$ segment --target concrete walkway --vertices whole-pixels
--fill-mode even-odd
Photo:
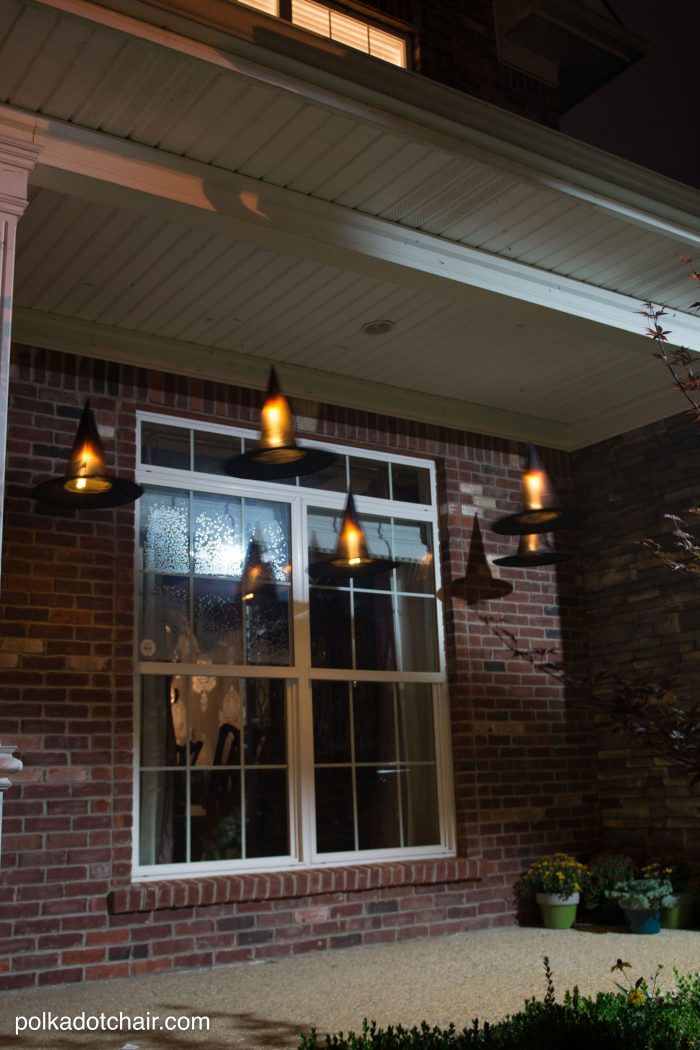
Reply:
[[[246,964],[209,971],[187,972],[10,993],[0,996],[0,1047],[16,1050],[88,1050],[161,1050],[295,1048],[299,1033],[314,1025],[320,1032],[359,1029],[365,1015],[384,1025],[400,1022],[409,1026],[424,1019],[432,1024],[466,1026],[474,1016],[493,1021],[518,1010],[526,997],[544,995],[543,955],[550,956],[558,995],[578,982],[582,991],[613,990],[617,975],[609,971],[619,956],[632,963],[631,977],[652,976],[661,962],[663,983],[672,984],[674,965],[684,972],[700,971],[700,931],[663,931],[657,936],[638,936],[598,928],[564,931],[513,927],[471,932],[443,938],[325,952],[258,964]],[[117,1016],[120,1010],[131,1018],[159,1015],[158,1023],[188,1024],[189,1017],[205,1015],[209,1020],[209,1032],[155,1030],[111,1032],[25,1031],[15,1036],[15,1027],[43,1014],[80,1019],[82,1014]]]

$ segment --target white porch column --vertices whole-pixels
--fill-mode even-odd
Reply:
[[[28,180],[39,153],[39,148],[28,141],[0,136],[0,571],[2,552],[2,537],[4,514],[5,482],[11,334],[14,268],[17,224],[27,205]],[[7,774],[18,773],[22,768],[22,762],[13,756],[15,745],[0,745],[0,846],[1,850],[3,796],[12,783]]]
[[[39,148],[27,141],[0,136],[0,569],[1,561],[2,528],[4,512],[5,477],[10,355],[16,227],[27,205],[28,177],[37,160]]]
[[[13,785],[7,774],[18,773],[22,768],[22,762],[13,756],[15,745],[0,745],[0,849],[1,851],[2,829],[2,813],[4,792]]]

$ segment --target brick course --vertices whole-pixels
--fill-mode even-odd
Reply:
[[[368,3],[363,1],[361,8],[399,19],[415,28],[417,37],[413,60],[416,71],[432,79],[543,124],[557,128],[560,113],[558,88],[504,64],[498,54],[493,0],[374,0]]]
[[[673,573],[640,544],[647,536],[672,549],[671,524],[663,515],[671,513],[685,518],[692,530],[696,522],[686,509],[697,504],[700,455],[697,426],[688,414],[681,414],[598,444],[575,454],[579,502],[590,510],[582,549],[586,608],[591,640],[591,659],[596,666],[626,674],[673,679],[681,693],[696,695],[700,681],[700,642],[697,631],[700,615],[697,580]],[[610,846],[644,857],[663,849],[698,857],[697,830],[700,813],[700,786],[690,787],[687,775],[631,745],[629,738],[600,726],[599,776],[604,838]]]
[[[451,713],[458,858],[445,860],[363,865],[287,873],[180,879],[131,886],[133,739],[132,684],[134,507],[66,516],[33,505],[28,487],[63,469],[77,415],[87,395],[106,431],[106,460],[118,475],[134,476],[136,409],[154,409],[222,423],[256,425],[258,392],[24,347],[15,347],[12,372],[3,605],[3,647],[1,739],[17,745],[25,767],[5,799],[1,915],[11,931],[4,941],[12,967],[0,976],[0,987],[9,988],[266,958],[358,943],[371,944],[513,922],[513,885],[524,864],[545,850],[569,848],[582,854],[598,846],[598,810],[595,789],[595,739],[590,720],[571,709],[560,688],[509,654],[487,623],[446,589],[444,608]],[[446,582],[465,573],[475,513],[481,518],[488,554],[509,554],[515,543],[487,531],[488,521],[514,509],[519,501],[520,453],[510,442],[340,408],[320,407],[316,435],[346,443],[433,456],[438,466],[443,576]],[[491,605],[530,642],[574,654],[585,649],[576,562],[556,571],[502,570],[516,585],[512,596]],[[567,455],[551,454],[547,462],[565,499],[572,486]]]

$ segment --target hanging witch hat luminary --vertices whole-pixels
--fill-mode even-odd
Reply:
[[[449,596],[458,598],[470,604],[502,598],[513,592],[513,584],[493,576],[488,562],[478,517],[475,514],[472,530],[472,534],[465,576],[453,580],[445,590]]]
[[[539,450],[533,444],[528,444],[526,467],[522,475],[523,506],[521,511],[497,520],[491,527],[496,533],[508,535],[520,535],[546,533],[575,526],[581,521],[584,515],[577,510],[565,509],[560,502],[543,464]]]
[[[510,567],[534,568],[563,562],[573,558],[574,554],[555,550],[552,546],[548,536],[543,533],[528,533],[520,536],[517,554],[494,559],[494,564]]]
[[[389,571],[395,567],[397,563],[391,559],[375,558],[369,553],[366,537],[356,513],[353,494],[349,490],[335,552],[333,556],[315,561],[309,565],[308,574],[312,579],[327,580],[339,580],[376,575]]]
[[[67,510],[98,509],[113,507],[133,502],[143,494],[143,488],[133,481],[108,475],[102,444],[90,403],[86,401],[79,423],[69,461],[66,475],[51,479],[36,486],[32,494],[40,502],[45,505]]]
[[[240,478],[271,481],[314,473],[322,469],[333,461],[333,454],[322,449],[298,446],[295,439],[293,417],[289,403],[280,386],[275,369],[271,367],[267,392],[261,411],[261,435],[254,448],[230,460],[225,467],[229,475]]]

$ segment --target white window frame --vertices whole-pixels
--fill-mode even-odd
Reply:
[[[347,493],[267,482],[261,482],[141,463],[142,425],[152,423],[234,438],[256,438],[259,434],[250,428],[210,423],[175,415],[137,411],[136,480],[143,484],[210,493],[280,501],[290,506],[292,590],[294,663],[287,666],[216,665],[216,676],[239,678],[282,678],[287,681],[286,704],[289,838],[292,849],[289,855],[236,860],[144,865],[139,863],[141,740],[140,698],[142,676],[171,676],[175,665],[182,674],[201,674],[201,664],[144,661],[139,658],[139,616],[134,617],[134,703],[133,852],[132,877],[135,881],[273,871],[385,861],[405,861],[455,856],[454,798],[439,555],[440,545],[435,470],[432,460],[328,442],[298,441],[301,446],[318,447],[341,455],[429,469],[431,504],[412,503],[356,495],[357,513],[409,518],[431,524],[433,530],[438,670],[430,672],[374,671],[312,667],[311,662],[308,574],[303,570],[308,555],[307,506],[343,511]],[[352,851],[317,854],[314,849],[315,829],[313,733],[311,684],[312,680],[427,683],[433,685],[433,713],[436,778],[441,845]],[[137,501],[134,608],[138,610],[140,577],[138,534],[141,520]]]
[[[346,6],[341,3],[328,3],[323,0],[311,0],[315,7],[323,8],[328,15],[328,32],[311,28],[302,21],[295,19],[293,12],[293,0],[237,0],[241,5],[270,17],[275,17],[294,25],[304,32],[327,39],[398,68],[410,69],[411,42],[409,34],[382,20],[380,13],[375,19],[352,6]],[[357,23],[367,29],[368,49],[355,46],[333,35],[333,13]],[[394,62],[372,51],[372,31],[396,41],[401,46],[403,61]]]

